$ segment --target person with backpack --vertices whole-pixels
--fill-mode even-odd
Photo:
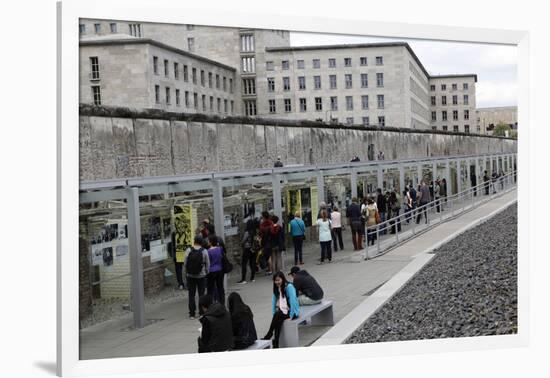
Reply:
[[[297,264],[303,265],[303,259],[302,250],[303,242],[305,238],[305,233],[306,227],[304,221],[301,219],[299,211],[295,211],[294,218],[290,222],[290,229],[291,235],[293,239],[294,249],[294,265],[299,265]]]
[[[253,318],[253,314],[249,306],[244,303],[240,295],[233,291],[228,297],[228,309],[231,316],[231,321],[232,325],[234,350],[240,350],[245,349],[254,344],[257,338],[257,334]]]
[[[377,192],[377,199],[376,197],[377,207],[381,222],[387,221],[386,220],[388,209],[386,196],[382,193],[382,189],[378,187]],[[387,233],[387,229],[385,228],[379,232],[381,233],[379,234],[385,234]]]
[[[256,252],[258,252],[258,249],[253,249],[254,239],[256,235],[255,224],[253,219],[249,219],[246,224],[244,234],[241,243],[243,252],[241,258],[241,280],[237,283],[242,284],[246,284],[247,263],[250,268],[250,282],[255,282],[256,262]]]
[[[224,305],[225,305],[224,276],[222,261],[224,252],[218,243],[218,239],[216,235],[211,235],[209,238],[209,245],[208,254],[210,263],[210,267],[206,277],[207,281],[207,294],[211,296],[216,301]]]
[[[318,227],[320,246],[321,244],[321,257],[319,265],[324,264],[325,258],[328,259],[329,263],[332,261],[332,252],[331,247],[332,241],[331,222],[328,218],[327,210],[321,211],[321,218],[317,220],[316,225]]]
[[[195,318],[196,307],[195,296],[198,291],[198,297],[204,295],[206,284],[206,277],[210,269],[210,262],[208,252],[203,246],[203,239],[200,235],[195,236],[193,246],[187,249],[184,265],[186,269],[186,273],[189,298],[189,316],[191,320]],[[199,312],[202,316],[202,310],[200,307]]]
[[[273,224],[271,232],[272,236],[272,249],[271,256],[272,270],[277,271],[282,270],[282,254],[285,249],[284,242],[284,231],[283,227],[279,223],[279,217],[273,214],[272,219]]]

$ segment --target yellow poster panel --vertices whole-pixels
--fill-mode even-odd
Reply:
[[[311,211],[312,223],[316,221],[318,212],[319,211],[318,200],[318,195],[317,186],[313,186],[310,188],[311,192]]]
[[[176,262],[184,262],[186,249],[192,245],[193,241],[193,224],[192,220],[193,210],[192,205],[174,205],[174,212],[175,237],[176,245]]]
[[[301,189],[288,189],[286,199],[287,199],[286,203],[288,208],[287,209],[288,218],[289,220],[293,219],[294,215],[296,211],[300,212],[300,216],[302,216],[301,199]],[[288,222],[288,228],[290,231],[290,222]]]

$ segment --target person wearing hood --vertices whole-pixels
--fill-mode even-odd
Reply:
[[[228,351],[233,348],[233,334],[231,318],[229,313],[221,303],[213,303],[213,298],[209,295],[204,295],[199,298],[199,305],[204,314],[199,319],[202,326],[201,335],[198,339],[198,353],[219,352]]]
[[[254,344],[257,338],[257,335],[252,312],[249,306],[244,303],[240,295],[233,291],[228,298],[228,307],[231,317],[233,336],[234,349],[237,350],[245,349]]]

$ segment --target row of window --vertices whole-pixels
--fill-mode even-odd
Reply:
[[[315,57],[312,61],[312,68],[317,69],[321,69],[321,59]],[[337,63],[336,58],[328,58],[328,68],[337,68]],[[282,70],[289,70],[290,66],[290,60],[282,60],[281,63]],[[352,57],[347,57],[343,59],[344,67],[352,67]],[[296,65],[297,69],[305,69],[305,60],[300,59],[296,61]],[[274,70],[274,61],[266,61],[266,70],[270,71]],[[378,55],[375,59],[375,65],[379,66],[383,65],[383,57]],[[359,61],[361,66],[367,66],[368,62],[367,57],[360,57]]]
[[[332,111],[337,111],[339,108],[337,96],[332,96],[328,98],[328,109]],[[308,98],[298,98],[298,108],[300,112],[308,112]],[[323,111],[323,97],[315,97],[313,100],[313,106],[315,111]],[[345,96],[345,110],[350,111],[354,111],[354,100],[353,96]],[[286,97],[283,101],[284,113],[292,112],[292,99]],[[268,102],[269,113],[273,114],[277,112],[277,101],[274,99],[269,99]],[[369,96],[363,95],[361,98],[361,109],[365,110],[369,110]],[[384,109],[384,95],[377,95],[377,109]]]
[[[437,112],[432,110],[431,115],[431,120],[433,121],[437,121]],[[463,112],[463,116],[464,120],[469,120],[469,110],[464,110]],[[447,116],[447,111],[442,111],[442,121],[447,121],[448,117]],[[457,110],[453,110],[453,120],[458,120],[458,112]]]
[[[233,93],[233,79],[229,77],[229,82],[225,76],[221,78],[219,74],[215,74],[215,89],[221,89],[227,92],[228,88],[230,93]],[[214,88],[214,76],[212,72],[208,72],[208,76],[204,70],[200,70],[200,82],[201,86],[205,87],[208,80],[208,88]],[[180,66],[178,62],[173,62],[173,73],[176,80],[180,80]],[[198,73],[197,68],[191,66],[191,77],[193,84],[198,84]],[[170,77],[170,65],[168,60],[164,59],[163,63],[164,72],[164,76],[168,78]],[[153,70],[154,74],[159,75],[159,59],[157,56],[153,56]],[[188,65],[182,65],[183,81],[188,82],[189,80],[189,72]],[[228,86],[228,81],[229,83],[229,89]]]
[[[463,105],[469,105],[469,95],[463,95]],[[452,99],[452,105],[458,105],[458,96],[453,94]],[[447,105],[447,96],[441,96],[441,105]],[[431,105],[434,106],[436,105],[436,96],[431,96]]]
[[[353,74],[344,74],[344,85],[347,90],[353,88]],[[267,77],[267,88],[268,92],[275,92],[276,88],[276,79],[272,77]],[[307,89],[305,76],[297,76],[297,85],[299,90],[305,90]],[[360,88],[368,88],[369,82],[368,74],[360,74]],[[283,91],[291,91],[291,86],[290,77],[282,77],[282,85]],[[313,76],[313,88],[317,90],[322,88],[322,80],[321,76]],[[376,73],[376,87],[380,88],[384,86],[384,73]],[[337,89],[337,75],[329,75],[329,89]]]
[[[188,108],[192,107],[196,109],[200,109],[203,111],[208,111],[215,112],[214,107],[218,113],[222,113],[222,102],[223,104],[223,113],[234,113],[234,101],[217,97],[215,101],[214,96],[209,96],[208,106],[207,103],[207,96],[203,94],[199,104],[199,94],[195,92],[192,93],[193,101],[191,106],[191,93],[188,91],[184,91],[183,104]],[[172,89],[169,87],[164,87],[164,100],[166,105],[172,105]],[[175,106],[182,106],[181,90],[176,88],[175,91]],[[155,102],[159,105],[161,102],[161,89],[159,85],[155,85]]]
[[[136,37],[140,37],[142,36],[141,25],[142,24],[129,24],[129,34]],[[110,32],[114,34],[118,32],[118,27],[117,23],[111,23],[109,24]],[[99,23],[95,23],[94,26],[94,33],[96,34],[100,34],[102,25]],[[79,24],[79,32],[82,36],[82,34],[86,34],[86,24]]]
[[[468,125],[464,125],[464,131],[465,133],[469,133],[470,131],[470,126]],[[453,128],[453,132],[459,132],[459,127],[458,125],[454,125]],[[442,128],[443,131],[448,131],[448,127],[447,125],[443,125]],[[437,130],[437,126],[432,126],[432,130]],[[480,129],[478,126],[478,131],[479,133]]]
[[[453,83],[451,88],[453,89],[451,90],[457,90],[459,84]],[[463,90],[468,90],[469,86],[468,87],[468,83],[463,83],[463,87],[462,85]],[[444,91],[447,89],[447,85],[445,84],[441,84],[441,90]],[[430,85],[430,89],[431,91],[435,91],[436,89],[436,85],[432,85],[434,84]]]

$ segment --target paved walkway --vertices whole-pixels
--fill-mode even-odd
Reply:
[[[344,232],[345,250],[333,253],[333,262],[329,264],[315,265],[320,256],[319,245],[312,242],[304,247],[305,268],[319,281],[325,292],[325,297],[334,301],[334,315],[336,323],[340,320],[379,287],[407,265],[413,257],[471,223],[511,203],[516,197],[515,190],[477,207],[473,210],[442,224],[399,246],[382,256],[365,261],[361,258],[362,252],[353,252],[349,229]],[[106,322],[81,330],[80,359],[86,359],[195,353],[197,349],[196,344],[200,322],[187,318],[187,301],[186,296],[178,298],[146,308],[147,319],[162,319],[139,330],[128,330],[133,321],[130,316]],[[271,277],[259,275],[254,283],[237,285],[239,267],[229,277],[229,292],[235,291],[240,293],[246,303],[252,308],[259,338],[266,334],[271,318],[271,300],[272,284]],[[305,346],[310,345],[330,327],[309,327],[300,328],[300,345]],[[286,262],[287,269],[291,266],[294,254],[290,250]]]

